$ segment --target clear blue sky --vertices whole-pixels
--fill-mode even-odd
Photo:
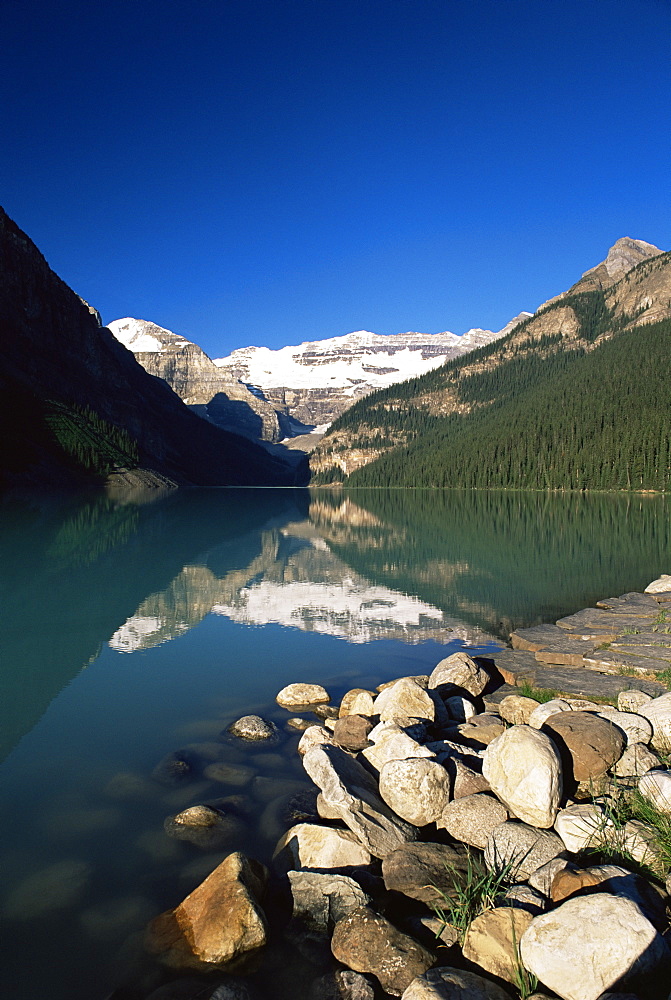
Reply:
[[[568,287],[623,234],[671,248],[671,3],[667,0],[222,0],[3,0],[0,16],[0,203],[38,245],[55,271],[109,320],[129,315],[152,320],[194,340],[215,358],[247,344],[280,346],[366,328],[381,333],[499,328],[513,315]]]

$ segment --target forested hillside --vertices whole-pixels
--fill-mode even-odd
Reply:
[[[356,404],[335,422],[314,456],[314,484],[343,481],[355,486],[455,486],[475,488],[668,490],[671,473],[671,395],[669,388],[671,345],[671,319],[645,323],[649,314],[671,313],[671,295],[661,302],[671,276],[671,253],[640,263],[612,288],[565,295],[544,307],[505,338],[420,377],[374,394]]]

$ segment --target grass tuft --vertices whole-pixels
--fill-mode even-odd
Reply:
[[[443,925],[438,933],[437,938],[447,924],[457,929],[460,945],[470,924],[481,912],[496,907],[496,900],[509,883],[516,866],[512,860],[497,871],[483,870],[481,863],[475,860],[469,850],[467,858],[467,867],[465,873],[449,865],[447,870],[453,884],[449,894],[436,886],[432,886],[440,897],[440,902],[435,901],[430,904]]]

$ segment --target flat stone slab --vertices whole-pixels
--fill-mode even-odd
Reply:
[[[518,686],[528,680],[530,684],[534,682],[535,672],[538,665],[533,652],[509,649],[498,650],[488,658],[478,657],[477,660],[486,662],[486,658],[493,663],[507,684]]]
[[[583,667],[585,663],[585,657],[594,652],[599,644],[597,639],[584,640],[565,637],[550,643],[544,648],[535,653],[536,660],[541,663],[573,667]]]
[[[607,631],[615,631],[618,635],[625,629],[646,627],[658,617],[659,611],[648,612],[643,610],[635,613],[618,613],[611,611],[596,609],[584,609],[574,614],[558,619],[556,625],[570,632],[577,631],[584,633],[586,629],[592,629],[596,628]]]
[[[612,649],[597,651],[585,657],[585,666],[611,673],[623,670],[631,670],[637,673],[659,673],[671,669],[671,656],[667,659],[663,659],[649,655],[644,655],[642,650],[636,653],[622,652]]]
[[[650,612],[654,615],[657,615],[659,611],[656,600],[651,595],[643,594],[636,592],[630,592],[618,597],[606,598],[596,602],[596,608],[611,610],[618,612],[637,613],[639,609]]]
[[[523,629],[519,629],[513,632],[510,637],[512,648],[521,650],[536,651],[544,649],[551,644],[561,640],[566,640],[566,630],[560,628],[556,625],[548,624],[542,624]]]
[[[553,690],[572,696],[589,698],[593,697],[615,699],[620,692],[634,687],[655,697],[668,692],[667,688],[659,682],[614,674],[598,672],[594,670],[544,666],[538,663],[533,683],[535,687]]]
[[[629,634],[619,635],[611,644],[611,648],[624,649],[636,651],[637,647],[645,647],[653,649],[660,648],[660,658],[666,658],[667,653],[671,657],[671,634],[652,631],[647,631],[636,634]]]

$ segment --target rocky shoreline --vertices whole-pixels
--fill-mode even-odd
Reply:
[[[277,695],[277,703],[291,714],[286,725],[303,731],[297,749],[314,791],[295,795],[269,869],[240,851],[231,852],[179,905],[150,921],[144,946],[165,971],[158,987],[116,991],[112,996],[158,1000],[256,1000],[278,996],[271,984],[286,975],[287,949],[293,949],[308,971],[294,989],[309,1000],[370,1000],[396,996],[408,1000],[494,1000],[559,997],[563,1000],[667,1000],[671,965],[668,897],[671,886],[671,695],[664,683],[671,659],[671,577],[661,577],[643,594],[625,594],[557,622],[514,632],[511,647],[484,658],[458,652],[440,661],[430,675],[401,677],[371,690],[352,688],[336,706],[318,684],[291,684]],[[199,804],[167,820],[166,832],[207,848],[227,817],[215,804]],[[228,727],[231,739],[273,745],[275,723],[250,715]],[[162,768],[179,768],[177,756]],[[309,724],[312,711],[323,724]]]

